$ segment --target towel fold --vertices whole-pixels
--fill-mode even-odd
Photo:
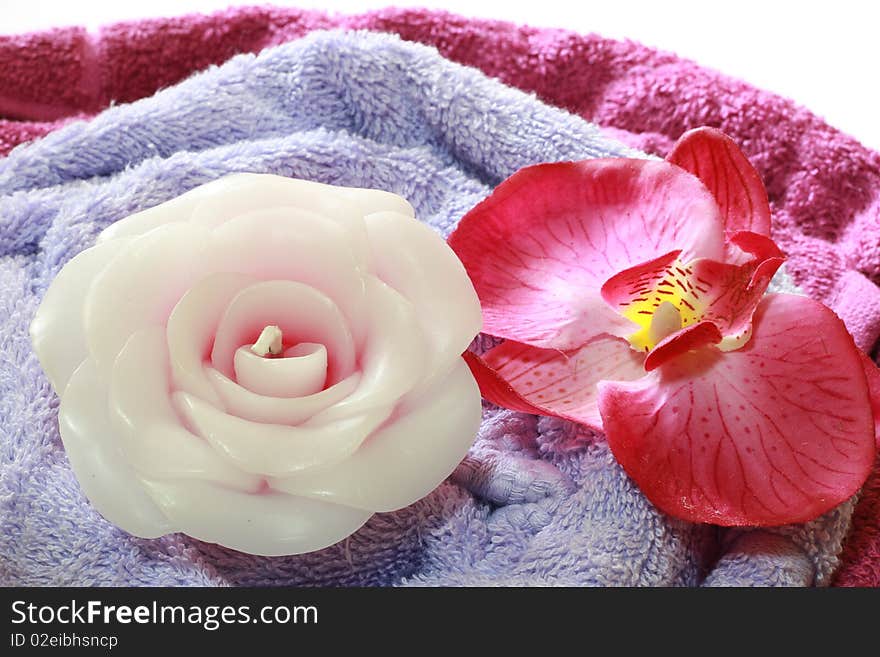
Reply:
[[[638,46],[559,30],[540,30],[491,21],[472,21],[438,12],[388,10],[357,16],[329,16],[317,12],[270,8],[244,8],[212,15],[119,24],[102,30],[96,38],[76,29],[0,39],[0,115],[30,120],[0,121],[0,149],[46,133],[76,114],[89,114],[111,102],[134,100],[173,83],[206,64],[222,62],[235,52],[252,51],[297,37],[314,28],[345,25],[396,31],[405,38],[435,44],[447,57],[469,64],[606,126],[606,133],[652,153],[663,154],[680,131],[705,123],[722,128],[741,143],[766,180],[776,219],[774,236],[790,255],[790,271],[803,289],[837,309],[866,351],[874,347],[880,327],[880,293],[875,283],[880,273],[879,204],[880,170],[878,156],[790,102],[666,54]],[[880,532],[877,520],[877,468],[864,492],[838,581],[843,584],[880,584]],[[33,172],[21,185],[23,190],[75,180],[82,172],[65,179],[63,161]],[[113,164],[100,163],[89,175],[112,175],[126,158],[138,161],[141,142],[136,136],[133,153],[123,153]],[[26,237],[2,231],[0,245],[8,241],[12,248],[36,248]],[[181,147],[177,144],[159,155],[168,156]],[[57,256],[64,259],[73,254],[66,251]]]

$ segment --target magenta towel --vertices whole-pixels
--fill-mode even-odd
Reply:
[[[557,30],[520,27],[504,22],[471,20],[440,12],[391,9],[344,17],[288,8],[256,7],[234,9],[208,16],[195,15],[110,25],[94,36],[79,27],[0,38],[0,155],[73,119],[90,116],[110,104],[136,100],[179,81],[196,71],[242,52],[252,52],[299,37],[312,30],[340,26],[395,32],[404,38],[432,45],[448,58],[474,67],[605,127],[613,137],[661,156],[683,131],[703,124],[720,128],[740,144],[765,179],[774,215],[774,238],[789,255],[788,270],[805,292],[836,309],[862,348],[876,356],[880,316],[880,156],[793,103],[680,58],[635,44]],[[880,475],[877,467],[864,489],[836,582],[840,585],[880,586]]]

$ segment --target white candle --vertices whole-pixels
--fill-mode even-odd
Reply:
[[[317,393],[324,389],[326,384],[328,356],[326,347],[322,344],[310,343],[300,343],[282,351],[279,330],[276,347],[274,342],[263,349],[259,340],[253,345],[238,348],[235,353],[234,362],[235,379],[244,387],[258,394],[279,397],[300,397]],[[280,358],[271,358],[273,354],[283,356]]]
[[[480,420],[480,395],[460,355],[481,327],[477,296],[458,259],[439,236],[414,218],[412,208],[400,197],[381,191],[337,187],[267,175],[239,174],[219,180],[111,225],[95,246],[68,262],[54,281],[30,327],[36,353],[62,401],[59,416],[62,438],[85,494],[105,517],[131,533],[149,538],[176,531],[245,551],[270,555],[305,552],[333,544],[359,528],[374,512],[398,509],[426,495],[449,474],[470,446]]]

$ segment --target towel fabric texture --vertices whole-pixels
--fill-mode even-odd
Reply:
[[[498,105],[512,93],[421,49],[374,37],[334,35],[311,40],[233,62],[137,105],[112,109],[90,124],[75,124],[0,163],[0,253],[4,261],[3,303],[28,317],[9,319],[3,333],[6,357],[2,428],[6,458],[0,478],[5,543],[0,548],[10,582],[149,583],[147,573],[165,572],[155,562],[175,564],[184,573],[174,582],[190,583],[193,569],[212,582],[247,583],[674,583],[827,583],[849,517],[846,508],[820,522],[782,532],[725,532],[687,527],[657,516],[621,477],[602,442],[564,423],[489,410],[477,445],[450,483],[418,506],[378,517],[348,542],[346,551],[379,526],[380,544],[360,547],[366,563],[342,573],[327,555],[264,561],[263,579],[235,569],[244,557],[184,538],[165,539],[165,550],[131,538],[147,552],[116,581],[65,558],[40,572],[29,553],[28,535],[42,524],[22,510],[30,504],[45,505],[52,494],[27,502],[35,470],[65,469],[46,382],[35,371],[23,328],[50,277],[106,223],[231,170],[265,170],[347,184],[384,186],[411,198],[422,216],[442,232],[505,175],[530,162],[623,152],[583,125],[524,96]],[[836,308],[866,350],[876,342],[880,309],[875,281],[878,273],[878,156],[790,103],[668,55],[632,44],[426,12],[389,10],[353,18],[292,10],[248,9],[211,16],[111,26],[95,39],[76,29],[0,40],[0,113],[62,122],[65,115],[94,112],[111,100],[132,100],[184,76],[192,68],[297,36],[314,27],[342,24],[397,31],[406,38],[432,42],[444,53],[610,127],[610,134],[660,155],[681,131],[702,123],[719,126],[740,142],[766,178],[776,218],[776,237],[791,256],[790,269],[803,289]],[[868,482],[837,581],[868,585],[877,575],[877,481]],[[371,150],[381,144],[393,163],[431,152],[446,168],[415,167],[421,174],[412,180]],[[419,536],[409,561],[396,551],[408,549],[380,523],[402,522]],[[437,559],[424,533],[458,543],[430,575],[421,560]],[[1,128],[12,145],[26,129],[33,136],[56,125],[7,121]],[[480,509],[479,532],[467,541],[451,530],[476,531],[460,517]],[[380,564],[370,550],[390,550],[410,566]],[[67,471],[67,504],[84,504]],[[455,507],[453,489],[462,500],[461,509],[437,514],[430,503]],[[341,140],[351,142],[341,160],[325,149]],[[61,553],[70,549],[71,536],[53,527]],[[161,176],[170,161],[181,167],[173,181]],[[651,546],[658,543],[664,566],[656,566]],[[296,137],[300,150],[284,152],[284,144]],[[384,568],[385,577],[370,580],[369,569]],[[498,530],[497,522],[508,515],[517,521]],[[106,524],[97,517],[77,527]],[[96,549],[118,553],[111,542]],[[429,182],[449,189],[420,189]]]

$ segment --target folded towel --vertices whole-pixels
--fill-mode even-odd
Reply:
[[[255,557],[176,534],[154,540],[137,539],[108,524],[85,500],[68,465],[57,430],[57,401],[39,367],[28,342],[27,326],[49,282],[67,260],[92,243],[97,233],[110,223],[231,171],[268,172],[338,184],[384,188],[410,199],[421,219],[446,236],[461,216],[507,175],[532,162],[636,154],[602,135],[594,125],[441,57],[435,50],[384,34],[320,32],[254,56],[244,55],[139,102],[112,107],[90,122],[75,122],[0,161],[0,446],[0,584],[488,585],[493,584],[644,585],[825,585],[833,572],[853,507],[849,502],[807,525],[755,531],[726,530],[675,520],[658,513],[625,476],[601,438],[571,423],[487,407],[476,443],[455,474],[428,497],[398,512],[378,514],[348,540],[317,553],[290,557]]]

